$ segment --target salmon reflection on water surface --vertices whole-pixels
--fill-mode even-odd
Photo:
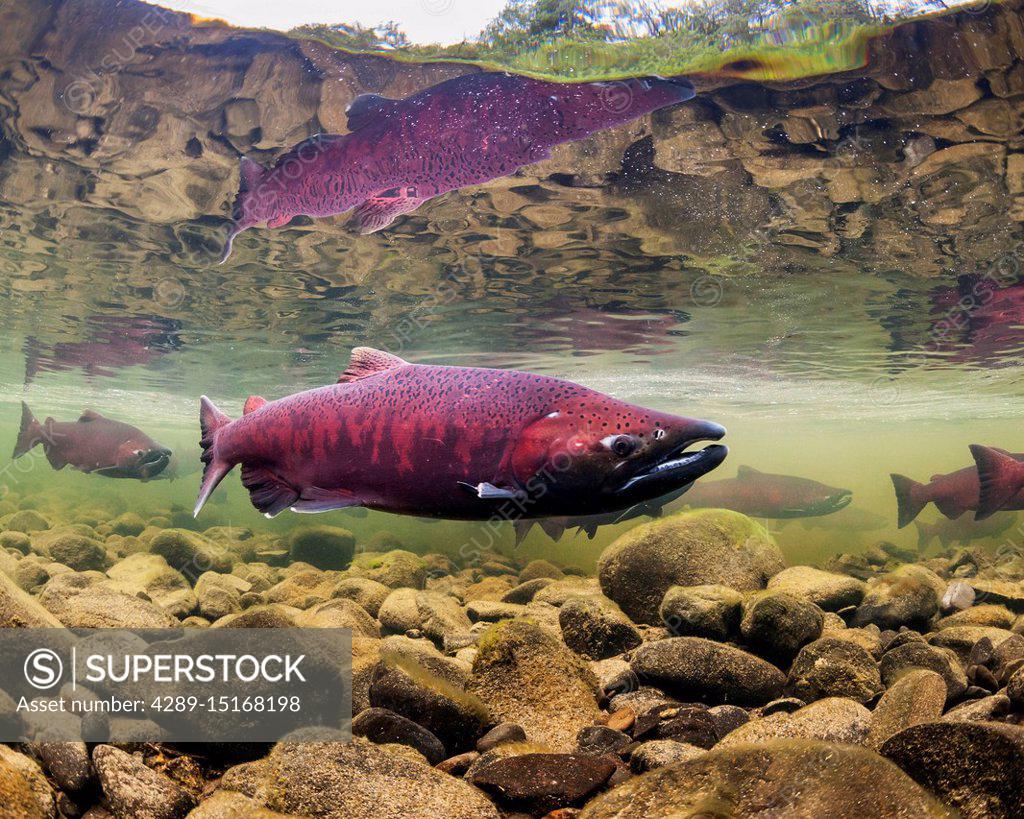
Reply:
[[[691,453],[685,450],[698,441],[721,439],[726,431],[720,425],[638,407],[565,380],[515,371],[411,364],[385,352],[358,347],[338,383],[268,402],[254,395],[247,402],[243,416],[233,422],[204,397],[201,412],[204,477],[196,507],[197,515],[217,485],[236,464],[242,464],[241,478],[255,507],[270,518],[283,511],[316,512],[358,506],[405,514],[485,521],[498,514],[513,520],[565,515],[581,516],[628,508],[684,488],[722,462],[727,448],[716,444]]]
[[[503,177],[526,165],[549,158],[552,146],[577,140],[667,106],[691,99],[696,92],[686,79],[647,78],[595,83],[555,83],[504,73],[480,73],[454,78],[401,101],[368,94],[357,98],[348,109],[349,135],[316,135],[280,157],[273,168],[266,169],[246,158],[241,159],[239,191],[222,261],[229,256],[235,235],[259,223],[279,228],[298,215],[323,217],[354,210],[360,232],[371,233],[384,228],[400,215],[412,212],[427,200],[453,190]]]

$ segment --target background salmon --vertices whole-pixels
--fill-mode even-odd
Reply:
[[[898,507],[898,527],[902,528],[912,522],[928,503],[933,503],[946,518],[956,519],[968,511],[978,511],[980,500],[979,471],[976,464],[947,474],[936,474],[931,476],[929,483],[924,484],[895,473],[891,475]],[[1012,459],[1024,459],[1024,454],[1003,454]],[[1003,498],[1005,504],[1009,498]]]
[[[975,459],[979,483],[979,499],[975,519],[980,521],[990,517],[1000,510],[1020,510],[1024,508],[1024,456],[1010,454],[1002,450],[973,444],[970,448]]]
[[[91,410],[85,410],[76,422],[58,422],[48,417],[41,425],[23,401],[21,425],[12,458],[19,458],[38,445],[42,446],[48,461],[56,471],[69,465],[80,471],[115,478],[132,478],[145,481],[155,477],[168,465],[172,456],[171,450],[159,444],[134,426],[107,418]]]
[[[740,466],[735,478],[705,483],[695,487],[683,497],[682,504],[694,507],[731,509],[754,517],[778,519],[821,516],[831,514],[844,508],[852,501],[852,491],[828,486],[813,480],[800,477],[762,472],[747,466]]]
[[[556,83],[503,73],[476,73],[454,78],[400,101],[370,94],[356,98],[347,111],[350,134],[316,136],[297,145],[268,170],[245,158],[240,161],[240,187],[222,262],[230,255],[233,239],[240,232],[259,223],[279,228],[298,215],[325,217],[355,209],[356,223],[363,234],[380,230],[429,199],[464,186],[483,183],[549,157],[551,148],[694,97],[694,88],[687,80],[651,78],[591,83]]]
[[[338,383],[268,402],[254,395],[247,401],[242,418],[232,421],[203,397],[201,415],[204,476],[195,511],[197,515],[216,486],[237,463],[254,507],[270,517],[283,511],[316,512],[356,505],[418,516],[487,520],[497,515],[512,520],[596,514],[629,507],[677,490],[719,465],[727,453],[725,446],[713,445],[692,453],[684,450],[697,441],[720,439],[726,431],[719,425],[645,409],[567,381],[515,371],[410,364],[395,355],[358,347]]]

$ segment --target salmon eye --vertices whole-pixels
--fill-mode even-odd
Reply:
[[[654,440],[660,440],[664,438],[666,434],[665,430],[661,428],[657,428],[653,431],[652,436]]]
[[[620,457],[626,457],[632,454],[636,449],[638,445],[638,441],[634,436],[628,435],[617,435],[610,442],[609,447],[614,454]]]

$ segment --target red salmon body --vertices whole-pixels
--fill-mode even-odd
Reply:
[[[801,477],[761,472],[750,467],[740,466],[735,478],[704,483],[696,487],[683,498],[683,504],[693,507],[730,509],[755,517],[777,519],[815,517],[831,514],[845,508],[852,500],[852,493],[848,490],[828,486],[819,482]]]
[[[171,461],[172,451],[159,444],[134,426],[105,417],[91,410],[85,410],[76,422],[58,422],[49,417],[40,425],[27,405],[23,402],[21,425],[12,458],[19,458],[38,445],[42,446],[48,461],[56,471],[68,466],[80,471],[115,478],[132,478],[145,481],[158,476]]]
[[[394,355],[358,347],[338,383],[268,402],[252,396],[242,417],[232,422],[204,398],[201,414],[205,471],[196,513],[232,466],[242,465],[242,479],[256,508],[271,517],[286,509],[307,513],[358,505],[398,513],[458,519],[487,519],[497,514],[516,519],[596,513],[623,508],[683,487],[721,463],[726,447],[711,446],[696,452],[683,451],[696,441],[722,438],[721,426],[638,407],[564,380],[514,371],[410,364]]]
[[[356,209],[356,221],[363,234],[380,230],[429,199],[452,190],[505,176],[524,166],[547,158],[553,146],[580,138],[694,97],[694,88],[687,80],[654,78],[590,83],[554,83],[506,73],[477,73],[454,78],[400,101],[369,94],[357,98],[348,109],[349,135],[318,135],[294,147],[267,170],[246,158],[241,161],[240,186],[222,262],[230,253],[234,236],[257,223],[279,228],[298,215],[324,217]]]

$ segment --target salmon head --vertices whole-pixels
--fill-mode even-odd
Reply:
[[[597,131],[627,122],[654,111],[692,99],[696,93],[692,83],[683,78],[645,77],[602,82],[551,84],[555,89],[551,95],[558,116],[552,120],[553,125],[564,132],[563,137],[574,139],[589,135]]]
[[[162,473],[171,461],[173,451],[145,437],[138,440],[128,440],[121,444],[117,451],[115,465],[99,470],[105,477],[130,478],[146,481],[156,477]]]
[[[688,449],[697,442],[722,439],[726,429],[716,423],[668,414],[621,402],[597,392],[575,397],[572,402],[531,423],[521,432],[512,451],[511,468],[517,483],[525,488],[528,497],[537,501],[538,515],[543,508],[555,508],[569,514],[586,514],[626,508],[680,490],[718,466],[727,454],[727,447],[715,444],[692,452]]]

